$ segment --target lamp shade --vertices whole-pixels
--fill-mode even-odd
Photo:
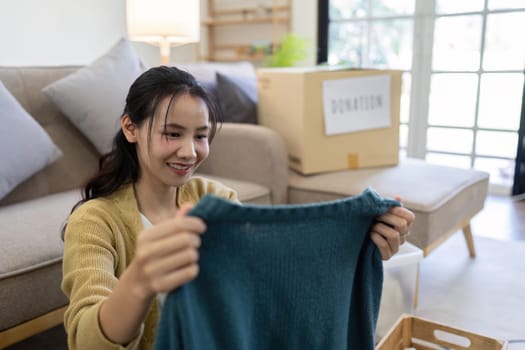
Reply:
[[[200,0],[127,0],[126,4],[127,26],[128,35],[131,40],[155,43],[167,42],[173,45],[198,42],[200,33]]]

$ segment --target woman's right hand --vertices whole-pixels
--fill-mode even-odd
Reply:
[[[204,233],[207,225],[198,217],[186,216],[192,205],[184,205],[178,211],[173,219],[169,219],[143,231],[137,237],[135,256],[129,267],[135,287],[134,291],[139,298],[148,299],[160,292],[168,292],[194,279],[198,274],[199,270],[198,261],[199,257],[198,248],[201,242],[200,235]]]

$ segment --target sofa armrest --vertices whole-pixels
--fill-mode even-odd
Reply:
[[[271,200],[273,204],[279,204],[286,203],[287,197],[288,175],[288,168],[286,147],[281,137],[274,130],[258,125],[234,123],[223,123],[217,133],[211,145],[209,158],[199,168],[200,173],[259,184],[271,190]]]

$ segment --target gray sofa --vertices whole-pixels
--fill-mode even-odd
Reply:
[[[80,197],[79,188],[83,182],[97,167],[98,151],[84,136],[53,104],[41,91],[43,87],[75,71],[80,67],[0,67],[0,80],[21,104],[43,127],[63,153],[62,157],[18,186],[0,202],[0,344],[1,348],[61,323],[67,301],[60,289],[61,275],[62,244],[59,231],[71,208]],[[354,195],[371,186],[384,196],[402,196],[405,206],[415,211],[416,221],[408,240],[423,250],[425,256],[458,230],[463,230],[471,256],[475,256],[473,237],[470,228],[470,219],[483,208],[488,188],[488,174],[482,172],[428,164],[421,160],[403,158],[398,166],[368,169],[351,170],[305,176],[288,169],[285,141],[272,130],[258,125],[225,123],[213,142],[210,157],[199,170],[202,175],[214,178],[237,190],[242,202],[266,204],[301,203],[328,200]],[[213,81],[216,75],[202,70],[213,66],[200,65],[187,68],[201,80]],[[245,99],[248,105],[254,100]]]
[[[60,228],[72,207],[80,198],[80,186],[96,168],[99,154],[93,146],[48,99],[41,90],[44,86],[73,72],[80,67],[0,67],[0,80],[30,115],[40,123],[63,153],[62,157],[18,186],[0,202],[0,323],[0,344],[1,348],[61,323],[67,301],[60,289],[62,251],[63,247],[59,232]],[[217,179],[237,190],[241,201],[260,204],[285,203],[287,194],[287,174],[286,151],[282,139],[272,130],[257,125],[224,123],[213,142],[210,157],[200,169],[200,175]]]

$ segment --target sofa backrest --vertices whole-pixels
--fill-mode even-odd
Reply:
[[[80,66],[59,66],[55,67],[0,67],[0,80],[24,108],[46,131],[63,153],[62,157],[18,186],[0,202],[0,206],[23,201],[62,191],[79,188],[97,168],[99,154],[92,145],[69,120],[55,106],[41,91],[43,87],[77,70]]]

